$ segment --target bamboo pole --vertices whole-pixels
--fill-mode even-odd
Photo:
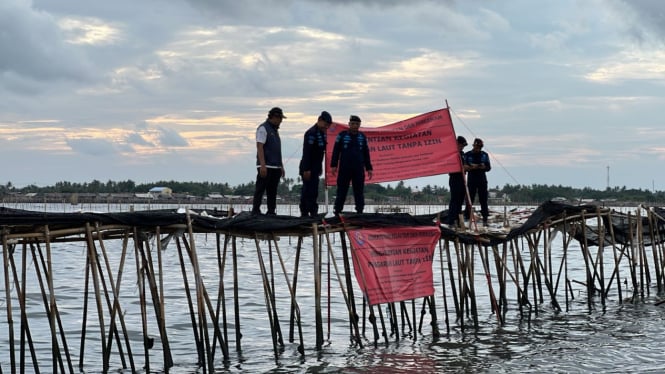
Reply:
[[[83,306],[82,308],[83,312],[81,324],[81,338],[79,348],[79,370],[83,372],[84,362],[85,343],[87,328],[87,318],[88,306],[90,283],[89,285],[90,271],[90,260],[89,256],[86,256],[85,276],[84,287],[84,291]]]
[[[335,273],[346,305],[349,316],[349,320],[350,334],[352,341],[359,345],[359,348],[363,346],[362,340],[360,336],[357,318],[355,318],[356,314],[351,302],[349,294],[342,281],[336,259],[332,251],[332,246],[326,223],[323,224],[324,235],[326,239],[326,242]],[[294,293],[295,291],[295,275],[294,277]]]
[[[217,323],[212,324],[214,330],[212,347],[210,344],[206,344],[208,368],[214,371],[214,367],[209,366],[214,364],[214,360],[215,342],[218,340],[225,356],[224,348],[226,345],[222,338],[222,333]],[[202,312],[205,316],[206,307],[208,312],[211,317],[213,322],[217,321],[218,319],[204,283],[201,280],[201,288],[203,304],[202,308],[203,308]],[[190,250],[186,240],[183,240],[191,263],[195,260],[191,257],[195,254]],[[207,341],[209,337],[207,322],[203,324],[202,333]],[[206,369],[204,366],[203,368],[204,372]]]
[[[220,347],[222,349],[223,359],[225,363],[228,362],[229,357],[228,352],[228,338],[226,305],[224,277],[227,251],[227,245],[229,241],[229,235],[225,236],[224,248],[222,254],[220,233],[216,233],[216,247],[217,253],[218,273],[219,279],[216,309],[214,313],[214,318],[213,323],[218,329],[220,313],[222,316],[222,325],[223,329],[219,338],[221,340]],[[213,357],[216,350],[215,344],[217,340],[214,338],[212,347]]]
[[[499,304],[498,306],[499,310],[497,312],[502,314],[501,319],[505,322],[505,312],[507,308],[507,301],[506,294],[507,288],[506,273],[506,269],[502,265],[501,258],[505,257],[507,252],[507,247],[504,241],[503,248],[503,252],[500,256],[496,243],[492,245],[492,252],[494,260],[494,265],[496,270],[498,285],[499,283]]]
[[[583,234],[584,239],[581,244],[582,254],[584,260],[586,275],[587,301],[588,310],[591,311],[592,309],[592,298],[594,294],[594,283],[592,274],[590,269],[592,262],[590,260],[590,256],[588,244],[586,238],[586,220],[585,213],[584,209],[581,213],[582,218],[581,222],[581,227]]]
[[[242,336],[240,328],[239,296],[238,270],[237,251],[237,246],[236,237],[235,234],[232,238],[232,247],[233,269],[233,284],[234,306],[235,331],[236,351],[241,353],[241,340]]]
[[[598,247],[597,262],[599,265],[599,280],[601,292],[601,304],[604,311],[606,306],[605,289],[604,264],[604,257],[603,259],[605,232],[604,226],[602,223],[601,213],[599,207],[596,210],[598,233]]]
[[[650,244],[652,248],[652,252],[654,267],[655,276],[657,285],[658,292],[660,293],[662,290],[661,276],[659,263],[660,264],[657,247],[657,237],[654,228],[654,222],[655,218],[653,214],[650,210],[647,210],[647,219],[649,230]]]
[[[449,314],[445,283],[444,268],[443,252],[444,250],[440,239],[438,243],[439,251],[440,269],[442,294],[444,307],[445,317],[446,331],[448,337],[450,333]]]
[[[608,214],[609,229],[610,233],[610,237],[612,242],[613,254],[615,265],[610,284],[615,273],[616,275],[616,280],[619,302],[622,305],[623,301],[620,277],[620,262],[621,254],[618,254],[617,251],[616,240],[614,232],[614,227],[612,218],[611,214]],[[605,292],[609,292],[609,285],[607,291]]]
[[[27,254],[26,243],[22,243],[21,270],[21,277],[20,281],[13,258],[10,258],[15,282],[15,287],[17,291],[21,317],[20,359],[20,369],[21,373],[25,372],[26,363],[25,360],[25,345],[28,344],[34,370],[38,373],[40,372],[33,341],[29,326],[29,322],[27,314],[26,293],[27,295],[27,282],[26,278],[27,274]]]
[[[107,349],[103,358],[103,370],[108,372],[113,338],[115,337],[117,343],[119,354],[123,368],[127,367],[122,347],[120,336],[117,330],[117,326],[115,322],[115,316],[113,313],[113,308],[106,283],[102,266],[99,260],[97,262],[98,273],[100,274],[100,280],[103,291],[107,309],[111,312],[111,315],[106,345]],[[113,274],[110,265],[105,246],[101,235],[97,235],[97,237],[101,254],[101,259],[106,267],[106,273],[108,274],[111,291],[114,295],[114,299],[117,300],[117,291],[114,285]],[[95,225],[97,231],[99,226]]]
[[[41,250],[35,243],[30,243],[30,249],[32,256],[37,280],[41,291],[42,299],[48,319],[51,338],[52,364],[52,368],[53,372],[58,372],[58,367],[62,373],[65,371],[60,345],[58,339],[58,334],[56,331],[56,326],[59,326],[58,332],[62,333],[61,337],[63,342],[63,349],[66,354],[66,358],[70,371],[73,372],[73,368],[68,351],[64,332],[62,328],[62,324],[58,314],[55,301],[50,299],[54,298],[53,289],[53,281],[50,274],[51,269],[49,269],[48,260],[45,260]],[[40,266],[44,269],[43,274],[40,270]],[[47,252],[47,258],[51,256]],[[48,286],[49,291],[45,290]],[[43,283],[47,284],[46,288]],[[37,253],[41,259],[38,258]]]
[[[633,284],[633,294],[630,301],[634,301],[635,296],[637,296],[638,288],[639,287],[637,277],[637,266],[636,259],[637,255],[636,252],[637,250],[635,246],[634,239],[634,234],[632,222],[632,217],[630,212],[628,213],[629,233],[630,256],[629,260],[631,272],[631,276]]]
[[[182,251],[182,246],[180,241],[180,237],[176,237],[176,244],[178,252],[180,266],[183,279],[185,294],[187,301],[191,324],[198,356],[198,366],[204,365],[205,359],[205,354],[203,351],[203,347],[202,338],[199,334],[197,327],[198,323],[194,309],[190,286],[188,280],[184,257]]]
[[[200,335],[202,338],[205,345],[205,352],[206,361],[201,366],[205,374],[206,370],[206,363],[208,371],[214,372],[214,364],[212,360],[211,348],[207,325],[207,318],[206,318],[204,294],[205,289],[198,260],[198,255],[196,251],[195,239],[194,239],[190,212],[188,208],[185,213],[187,225],[187,235],[189,238],[189,245],[187,245],[186,237],[183,234],[183,242],[187,249],[194,272],[197,301],[197,311],[199,319],[199,325]]]
[[[452,293],[456,316],[457,321],[461,316],[461,294],[458,299],[457,287],[452,266],[452,257],[450,253],[450,242],[446,240],[444,244],[444,248],[446,253],[446,257],[448,265],[448,270],[450,282],[451,293]],[[457,241],[453,242],[455,248],[458,246]]]
[[[496,315],[497,321],[500,325],[504,325],[499,311],[499,307],[496,298],[493,287],[491,277],[488,260],[487,247],[482,248],[479,244],[478,248],[478,252],[481,257],[481,260],[485,274],[488,286],[491,307]],[[484,254],[483,248],[485,252]]]
[[[100,341],[102,345],[102,351],[105,355],[109,348],[106,343],[105,334],[105,327],[103,307],[102,300],[101,301],[100,276],[98,269],[97,258],[98,254],[95,247],[92,235],[92,230],[90,224],[87,221],[85,225],[86,233],[87,252],[90,259],[90,267],[92,274],[93,285],[95,292],[95,298],[97,309],[100,334]]]
[[[145,283],[144,277],[145,267],[141,260],[142,256],[140,254],[138,230],[135,226],[133,229],[133,234],[135,254],[135,259],[137,279],[137,286],[139,293],[139,298],[142,326],[143,345],[144,353],[144,366],[145,370],[150,371],[150,358],[149,351],[151,344],[149,344],[146,308]]]
[[[9,352],[10,366],[12,374],[16,374],[16,355],[15,348],[14,325],[13,315],[12,310],[11,287],[9,275],[10,266],[9,257],[9,253],[13,250],[14,245],[9,246],[5,229],[3,229],[2,237],[3,255],[3,268],[4,280],[5,298],[6,314],[8,330]]]
[[[468,285],[469,289],[469,293],[471,301],[471,311],[475,329],[478,329],[479,325],[478,314],[477,301],[475,289],[475,252],[473,249],[473,245],[466,245],[465,248],[467,252],[467,269],[469,280]]]
[[[260,244],[258,234],[255,237],[255,241],[257,253],[257,257],[260,269],[262,279],[266,309],[270,326],[271,334],[273,345],[273,349],[275,358],[279,357],[278,348],[277,335],[275,325],[276,324],[275,317],[273,314],[273,310],[270,304],[272,299],[270,296],[271,291],[263,258]]]
[[[158,283],[155,277],[154,262],[151,253],[151,247],[145,236],[141,236],[139,244],[140,253],[143,259],[144,267],[148,271],[144,271],[151,297],[155,317],[162,347],[164,366],[165,369],[172,367],[173,363],[170,349],[170,345],[166,329],[166,323],[164,317],[164,311],[163,296],[158,289]]]
[[[323,330],[322,321],[321,298],[321,285],[322,287],[321,272],[322,268],[321,249],[319,241],[318,226],[315,222],[312,226],[313,254],[314,281],[315,305],[315,320],[316,342],[316,349],[321,350],[323,343]]]
[[[637,248],[638,252],[640,275],[640,293],[642,298],[646,297],[645,296],[645,287],[648,294],[648,286],[650,283],[650,276],[648,264],[648,259],[646,255],[645,244],[644,246],[643,229],[641,211],[638,209],[636,212],[636,220],[637,224],[636,233],[638,242],[638,246]]]
[[[71,358],[68,351],[65,336],[62,327],[62,325],[57,308],[55,296],[55,290],[53,282],[53,273],[51,248],[49,238],[49,227],[47,224],[44,229],[45,233],[45,237],[47,257],[46,261],[47,263],[45,270],[47,274],[47,283],[49,291],[49,312],[51,328],[52,342],[52,350],[57,350],[59,353],[59,345],[55,330],[56,323],[60,324],[60,330],[62,333],[62,337],[63,349],[66,355],[66,358],[70,372],[73,372],[73,367],[71,362]],[[53,368],[55,369],[56,366],[54,361]],[[61,367],[61,368],[64,373],[64,367]],[[41,249],[40,251],[40,257],[41,255]]]
[[[385,323],[381,306],[381,304],[377,304],[377,309],[379,313],[379,318],[381,323],[382,331],[382,335],[384,339],[386,345],[389,343],[388,336],[385,325]],[[414,342],[416,339],[416,333],[414,329]],[[412,304],[414,308],[414,317],[415,315],[415,305]],[[414,322],[415,324],[415,320],[414,318]]]
[[[275,324],[278,341],[280,347],[284,346],[284,342],[278,315],[276,304],[276,293],[275,282],[274,273],[275,275],[273,256],[273,250],[272,246],[273,242],[276,248],[277,244],[277,240],[274,235],[271,241],[270,239],[268,243],[269,254],[270,276],[269,282],[271,293],[270,291],[271,305],[275,318],[276,324]]]
[[[300,309],[295,296],[295,289],[292,285],[288,275],[286,267],[277,243],[275,241],[275,247],[282,270],[291,299],[291,306],[294,311],[295,309],[295,315],[297,319],[298,330],[299,334],[299,339],[300,343],[298,347],[298,352],[302,355],[304,355],[304,342],[302,330]]]
[[[467,300],[466,274],[465,267],[464,255],[462,245],[457,238],[454,242],[455,252],[457,262],[457,266],[456,266],[458,282],[459,290],[458,288],[459,298],[459,307],[457,313],[457,320],[463,332],[465,328],[464,307]]]
[[[124,318],[124,314],[120,305],[120,287],[126,258],[129,239],[129,232],[126,231],[121,246],[121,254],[118,267],[118,276],[114,286],[112,278],[111,280],[113,296],[113,306],[111,309],[111,313],[110,322],[112,326],[111,330],[113,330],[116,322],[116,315],[118,318],[122,329],[131,370],[134,372],[136,369],[131,349],[131,346]],[[107,266],[109,266],[108,274],[112,274],[110,267],[107,261]],[[110,361],[110,357],[104,358],[104,362]],[[120,343],[117,344],[120,348]]]
[[[358,329],[359,316],[357,312],[351,275],[350,260],[349,262],[348,248],[344,230],[340,234],[340,241],[342,249],[342,255],[344,272],[346,285],[346,289],[348,292],[348,299],[350,306],[352,315],[351,316],[351,326],[355,325],[357,340],[362,348],[362,344]],[[362,333],[364,337],[364,327],[365,319],[363,315],[363,328]],[[364,307],[363,312],[364,314]]]
[[[298,275],[300,256],[303,240],[303,236],[299,235],[297,240],[295,257],[294,261],[293,280],[293,288],[292,292],[294,298],[295,297],[297,288]],[[295,315],[296,311],[294,305],[292,304],[290,309],[289,326],[289,342],[294,342],[295,320],[296,316]]]

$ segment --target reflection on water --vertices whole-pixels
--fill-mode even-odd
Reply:
[[[479,328],[474,330],[469,319],[463,332],[454,321],[454,310],[447,311],[452,324],[447,335],[438,261],[434,263],[438,321],[441,337],[433,338],[427,319],[415,342],[410,331],[400,331],[401,340],[385,344],[381,338],[376,349],[369,339],[362,348],[352,345],[349,336],[348,314],[334,272],[328,290],[327,273],[324,273],[324,331],[326,342],[321,352],[314,350],[315,320],[311,242],[306,238],[298,276],[297,296],[300,307],[305,345],[305,358],[298,353],[298,342],[288,342],[289,295],[280,270],[275,275],[276,283],[283,286],[276,293],[278,312],[286,345],[275,359],[259,271],[254,240],[238,240],[239,296],[241,340],[242,352],[235,351],[235,322],[233,314],[231,264],[228,260],[224,286],[228,312],[230,362],[226,366],[221,360],[221,352],[217,350],[216,363],[219,372],[383,373],[486,372],[491,373],[540,372],[665,372],[665,356],[662,347],[665,342],[664,305],[654,305],[659,300],[654,289],[644,301],[620,304],[616,293],[610,294],[605,310],[599,303],[589,312],[585,296],[581,295],[571,302],[570,311],[557,313],[543,306],[538,314],[520,315],[513,295],[509,295],[509,306],[504,327],[499,325],[489,306],[487,287],[478,287]],[[58,306],[75,366],[78,362],[85,278],[85,249],[81,243],[63,243],[54,246],[53,268]],[[176,248],[172,243],[163,253],[166,314],[169,341],[175,365],[170,373],[191,373],[198,369],[190,314]],[[142,330],[133,250],[128,252],[120,292],[125,321],[132,344],[132,352],[139,368],[143,365]],[[28,293],[30,328],[43,371],[50,368],[50,334],[39,287],[34,278],[34,264],[28,255]],[[206,287],[214,302],[218,293],[217,261],[214,235],[197,235],[196,243]],[[94,306],[89,306],[84,368],[87,373],[99,372],[101,359],[99,324]],[[0,285],[0,365],[2,372],[9,372],[8,328],[4,281]],[[279,249],[291,276],[295,255],[295,240],[282,238]],[[150,324],[149,333],[156,343],[150,353],[151,368],[159,369],[163,360],[156,325]],[[119,242],[109,241],[105,245],[113,268],[117,275],[121,247]],[[13,305],[15,339],[19,337],[17,305]],[[570,263],[570,273],[583,273],[584,265]],[[116,356],[112,362],[112,371],[121,371],[121,362]],[[476,281],[484,280],[483,269],[477,269]],[[330,297],[330,325],[328,325],[328,297]],[[368,324],[366,336],[372,338],[371,328]],[[576,292],[584,292],[582,286],[576,285]],[[18,266],[21,256],[15,255]]]

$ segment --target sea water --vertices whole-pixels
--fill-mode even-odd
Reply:
[[[354,373],[436,373],[443,372],[532,373],[665,372],[665,355],[661,346],[665,341],[665,305],[656,305],[660,299],[653,284],[637,301],[621,300],[614,285],[604,307],[595,299],[589,309],[584,286],[572,282],[574,299],[566,310],[562,290],[557,294],[563,310],[556,311],[545,304],[539,305],[538,313],[520,313],[513,292],[508,295],[509,306],[502,326],[491,309],[484,271],[480,265],[475,271],[479,321],[476,329],[470,318],[464,320],[464,330],[454,316],[450,285],[446,283],[448,326],[443,298],[441,270],[448,262],[441,262],[437,248],[433,265],[439,337],[434,336],[426,312],[421,334],[403,330],[398,341],[393,335],[387,343],[381,338],[375,346],[371,324],[367,321],[363,348],[351,343],[347,311],[334,266],[324,249],[322,309],[325,341],[321,350],[315,349],[315,317],[311,238],[306,238],[303,244],[296,293],[301,316],[304,341],[304,356],[299,353],[297,329],[294,342],[288,341],[290,296],[281,267],[282,261],[292,283],[297,240],[282,236],[273,252],[273,259],[277,309],[285,345],[274,353],[259,267],[257,247],[254,240],[238,239],[240,350],[236,349],[230,258],[225,265],[224,286],[228,319],[229,360],[225,363],[218,348],[215,363],[216,372],[243,373]],[[82,242],[52,244],[52,260],[55,295],[75,371],[78,367],[83,318],[87,319],[82,370],[87,373],[101,372],[101,334],[97,328],[103,322],[108,330],[108,320],[99,321],[94,296],[89,296],[87,314],[83,309],[86,274],[86,247]],[[198,365],[191,320],[177,248],[172,241],[162,252],[164,300],[168,339],[174,364],[170,373],[204,372]],[[147,360],[143,355],[142,324],[133,245],[129,245],[119,295],[137,369],[141,371]],[[30,331],[43,373],[51,370],[51,336],[40,289],[35,277],[35,264],[29,252],[26,258],[28,320]],[[217,302],[219,283],[216,241],[215,234],[196,234],[195,243],[204,284],[213,303]],[[0,369],[10,373],[6,290],[4,280],[0,285]],[[156,341],[147,358],[152,371],[163,371],[163,360],[159,334],[153,321],[148,323],[148,335]],[[122,248],[120,240],[107,240],[105,246],[114,279],[119,275],[118,266]],[[584,265],[580,257],[570,255],[569,277],[584,282]],[[64,205],[26,207],[39,211],[69,212],[81,207]],[[332,237],[332,252],[339,270],[343,272],[339,239]],[[114,341],[110,372],[123,372]],[[13,299],[14,340],[20,337],[20,319]],[[439,211],[446,208],[414,206],[412,213],[421,214]],[[21,248],[17,248],[14,258],[19,269],[23,266]],[[561,240],[554,240],[552,250],[555,258],[561,251]],[[362,313],[362,301],[356,288],[355,297],[358,313]],[[280,206],[280,214],[287,214],[298,207]],[[26,371],[33,372],[30,357],[26,352]],[[263,241],[260,246],[265,262],[268,244]],[[82,210],[105,211],[104,206],[90,206]],[[579,247],[573,240],[568,253],[579,252]],[[187,272],[189,287],[194,284],[193,273]],[[418,319],[422,305],[420,299],[415,306]],[[147,315],[155,315],[149,301]],[[409,312],[414,305],[406,301]],[[9,291],[15,293],[13,281]]]

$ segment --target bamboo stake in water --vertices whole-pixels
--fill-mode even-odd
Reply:
[[[135,259],[137,279],[137,286],[139,293],[139,300],[141,313],[144,356],[145,363],[144,366],[145,370],[149,372],[150,368],[148,334],[146,310],[145,282],[143,272],[145,271],[141,258],[139,246],[139,237],[137,228],[133,227],[133,234],[135,254]]]
[[[359,331],[358,322],[356,317],[355,319],[355,312],[351,304],[351,300],[349,298],[348,292],[343,283],[340,274],[336,259],[333,253],[329,233],[326,226],[325,222],[323,227],[329,254],[331,262],[332,262],[338,281],[347,309],[349,315],[350,329],[350,336],[352,337],[352,341],[356,343],[361,347],[363,346]]]
[[[322,292],[321,289],[322,285],[321,272],[322,269],[321,248],[319,241],[318,228],[318,224],[314,223],[312,225],[313,255],[315,303],[315,319],[316,341],[316,349],[319,350],[323,347],[323,333],[321,301]]]
[[[294,262],[293,279],[293,284],[292,297],[295,297],[297,288],[298,275],[300,256],[303,240],[303,236],[299,235],[298,237]],[[289,328],[289,342],[294,342],[295,316],[296,311],[294,305],[292,304],[290,309]]]
[[[3,252],[3,270],[4,278],[5,300],[7,323],[8,329],[9,351],[10,366],[13,374],[15,372],[16,364],[14,329],[14,324],[12,310],[11,290],[9,274],[9,270],[10,266],[9,261],[9,253],[13,250],[14,246],[13,244],[10,246],[7,241],[6,233],[3,228],[2,242]]]
[[[119,294],[120,296],[120,287],[127,253],[130,231],[125,231],[121,247],[121,254],[118,267],[118,276],[114,287],[112,284],[113,296],[114,294],[113,302],[113,306],[111,310],[111,325],[115,326],[116,315],[118,318],[122,328],[129,361],[132,372],[136,371],[130,342],[124,318],[124,314],[120,305]],[[101,233],[98,232],[98,236],[101,241]],[[103,359],[108,362],[110,357]],[[108,273],[111,274],[110,268]],[[110,283],[113,283],[112,278]],[[120,348],[120,343],[117,344]],[[124,358],[123,360],[123,367],[124,365]]]
[[[65,371],[56,328],[57,325],[63,344],[63,349],[70,372],[74,372],[67,346],[65,333],[55,301],[54,292],[53,281],[49,271],[52,271],[44,258],[41,248],[38,244],[30,243],[30,248],[37,280],[39,284],[46,313],[48,317],[51,336],[52,366],[52,371],[57,372],[59,366],[61,372]],[[48,227],[45,230],[45,237],[48,237]],[[43,275],[40,270],[40,266],[44,270]],[[45,278],[47,286],[43,286]],[[50,289],[47,294],[46,287]],[[50,254],[47,253],[47,259]]]
[[[280,251],[276,241],[275,242],[275,247],[282,270],[291,299],[291,308],[295,311],[295,315],[297,319],[297,323],[298,327],[300,344],[298,347],[298,352],[302,355],[304,355],[304,342],[302,330],[300,310],[295,295],[295,288],[291,284],[291,282],[288,276],[286,267]]]
[[[90,259],[90,266],[92,273],[92,277],[95,293],[95,297],[97,309],[100,334],[100,341],[102,345],[102,351],[105,355],[109,348],[106,343],[105,334],[105,327],[103,307],[101,298],[100,277],[98,270],[97,258],[98,254],[95,247],[90,224],[86,222],[85,226],[86,232],[86,241],[88,250],[87,252]]]
[[[444,308],[446,329],[447,335],[448,337],[450,333],[449,314],[445,283],[443,254],[443,249],[442,242],[443,241],[439,240],[439,246],[438,244],[439,249],[440,269],[441,281],[442,287],[441,285]]]

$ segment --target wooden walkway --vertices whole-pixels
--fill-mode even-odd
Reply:
[[[159,364],[158,370],[168,371],[173,364],[164,282],[167,274],[180,273],[190,318],[193,342],[203,373],[232,362],[230,350],[242,351],[242,310],[238,270],[238,240],[254,241],[274,356],[278,358],[285,341],[294,342],[303,356],[306,346],[321,349],[326,340],[324,326],[331,324],[322,290],[325,285],[341,295],[347,311],[346,321],[352,346],[371,347],[402,339],[420,339],[423,335],[440,336],[450,334],[451,328],[471,329],[479,327],[478,303],[488,303],[499,324],[505,324],[507,311],[515,311],[525,318],[536,318],[543,310],[566,313],[579,295],[584,295],[588,310],[605,309],[609,302],[641,301],[655,288],[661,293],[665,284],[665,222],[662,209],[641,207],[628,214],[593,206],[570,206],[548,202],[531,212],[506,212],[495,215],[490,228],[470,226],[463,228],[440,226],[442,235],[433,261],[437,286],[433,296],[386,305],[368,306],[359,291],[353,275],[352,251],[347,242],[346,230],[359,227],[437,225],[437,216],[411,216],[407,214],[379,214],[347,215],[343,223],[338,219],[253,216],[243,213],[227,217],[226,211],[210,216],[201,212],[152,211],[125,213],[42,213],[0,208],[4,296],[0,317],[5,323],[3,350],[8,351],[8,362],[0,361],[0,372],[76,372],[98,364],[102,372],[120,369],[151,370],[151,359]],[[61,246],[79,242],[85,250],[85,283],[69,285],[84,294],[82,300],[61,300],[53,280],[65,270],[58,257]],[[215,235],[217,274],[203,274],[196,243],[199,235]],[[298,294],[299,286],[314,290],[314,306],[314,336],[305,336]],[[127,316],[128,297],[119,297],[124,278],[137,280],[139,316]],[[74,343],[62,303],[80,302],[80,338]],[[33,325],[48,326],[50,339],[48,354],[38,348],[31,329]],[[164,268],[163,252],[176,248],[179,269]],[[282,314],[276,293],[289,293],[288,318]],[[571,261],[584,264],[583,278],[575,279],[568,269]],[[295,255],[286,260],[283,254],[284,237],[295,243]],[[313,284],[302,285],[299,274],[305,266],[314,273]],[[312,262],[301,260],[306,241],[311,244]],[[140,322],[140,339],[129,332],[137,327],[126,322],[131,317]],[[119,242],[120,253],[108,254],[109,241]],[[92,349],[101,362],[86,362],[86,351]],[[42,313],[33,312],[36,303],[41,303]],[[38,289],[39,297],[31,297],[34,289]]]

